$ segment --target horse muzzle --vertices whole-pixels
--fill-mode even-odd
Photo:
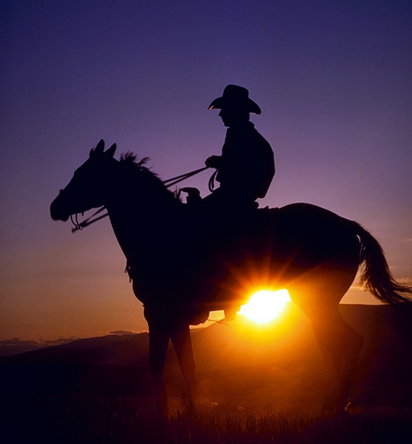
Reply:
[[[70,215],[71,214],[66,211],[65,212],[62,204],[62,200],[61,191],[59,195],[51,204],[50,207],[50,214],[52,219],[58,221],[58,220],[63,221],[67,221]]]

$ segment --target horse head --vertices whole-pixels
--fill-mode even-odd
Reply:
[[[50,207],[50,211],[52,219],[65,221],[72,215],[105,205],[105,199],[111,180],[109,180],[111,167],[119,162],[113,158],[116,148],[116,144],[113,144],[108,150],[104,151],[104,142],[102,139],[93,150],[91,150],[87,161],[77,169],[68,185],[63,189],[52,203]]]

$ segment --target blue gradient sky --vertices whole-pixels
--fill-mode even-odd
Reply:
[[[1,92],[0,233],[0,338],[48,339],[63,336],[93,336],[113,330],[145,330],[141,304],[135,300],[124,272],[124,260],[107,220],[72,236],[69,225],[52,222],[48,206],[100,138],[118,145],[118,153],[129,151],[151,158],[150,166],[164,179],[203,166],[205,158],[221,151],[225,130],[216,112],[206,109],[229,82],[248,87],[251,97],[262,107],[262,115],[252,118],[257,128],[273,146],[278,170],[271,189],[261,205],[280,206],[300,200],[320,205],[361,223],[381,241],[395,277],[403,280],[412,278],[411,127],[411,1],[232,1],[77,1],[28,1],[3,0],[0,15]],[[369,295],[353,290],[346,302],[371,303]],[[186,183],[200,188],[206,195],[208,172]]]

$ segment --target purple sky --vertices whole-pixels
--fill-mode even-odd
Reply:
[[[114,330],[145,330],[141,304],[135,300],[124,272],[124,260],[107,220],[72,236],[69,225],[51,221],[48,206],[100,138],[118,145],[118,153],[129,151],[151,158],[150,167],[165,179],[202,166],[209,155],[219,154],[226,132],[216,112],[206,109],[229,82],[247,87],[263,113],[251,119],[275,150],[277,173],[269,193],[261,204],[275,207],[298,201],[315,203],[361,223],[382,243],[394,275],[400,279],[412,279],[411,127],[411,1],[241,1],[87,1],[27,1],[3,0],[0,17],[1,91],[0,234],[0,338],[51,339],[63,336],[92,336]],[[208,172],[184,184],[199,187],[206,195]],[[346,301],[364,303],[372,301],[366,294],[353,291]]]

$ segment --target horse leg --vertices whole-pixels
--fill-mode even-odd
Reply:
[[[155,387],[156,405],[158,413],[162,416],[166,417],[169,412],[169,408],[165,384],[164,377],[164,372],[167,349],[168,348],[169,336],[168,332],[164,328],[164,326],[154,326],[149,324],[149,360],[150,370],[154,381]]]
[[[181,371],[187,387],[189,402],[188,407],[189,411],[193,411],[195,407],[195,404],[198,393],[195,378],[195,363],[189,326],[186,324],[175,326],[172,332],[171,338],[178,360]]]
[[[291,298],[305,313],[311,321],[316,338],[323,356],[327,377],[326,392],[323,407],[323,411],[335,412],[344,411],[347,404],[351,381],[358,361],[363,344],[363,338],[346,323],[339,312],[339,302],[350,286],[356,271],[355,266],[353,269],[345,272],[338,268],[325,274],[321,273],[311,274],[311,282],[307,281],[295,286],[289,290]]]
[[[313,329],[322,353],[324,360],[328,378],[326,395],[323,407],[323,411],[335,411],[342,412],[348,404],[350,384],[358,361],[363,344],[363,338],[350,327],[343,319],[337,307],[325,313],[325,318],[321,320],[312,320]]]

